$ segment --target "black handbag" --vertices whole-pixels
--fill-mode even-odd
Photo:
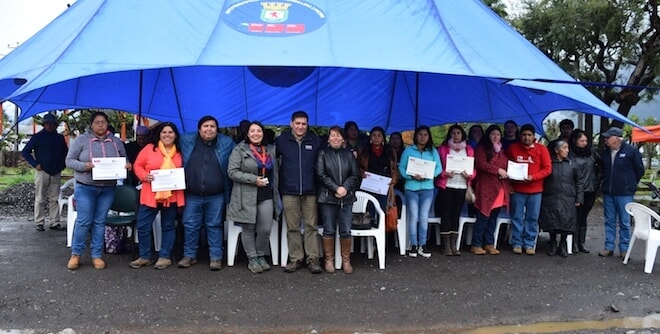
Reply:
[[[368,229],[372,228],[372,217],[370,213],[369,212],[365,212],[363,213],[353,213],[352,216],[352,229]]]

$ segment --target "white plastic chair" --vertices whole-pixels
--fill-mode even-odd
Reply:
[[[58,204],[60,217],[61,221],[63,218],[63,210],[65,205],[68,205],[68,201],[69,195],[67,195],[69,187],[72,191],[73,190],[75,183],[75,179],[72,178],[68,180],[60,187],[60,191],[58,197]]]
[[[400,215],[397,221],[397,241],[400,255],[405,255],[406,251],[408,247],[407,224],[407,208],[405,202],[405,197],[401,191],[395,189],[395,196],[399,197],[401,202]]]
[[[72,243],[73,233],[77,216],[77,211],[75,207],[75,199],[73,194],[67,198],[67,244],[66,246],[70,248]],[[161,228],[160,213],[158,213],[154,220],[152,227],[153,229],[154,243],[154,247],[156,252],[160,251],[162,240],[162,233]],[[137,244],[140,242],[136,233],[135,239]]]
[[[75,208],[74,199],[74,195],[70,195],[67,200],[67,247],[71,247],[76,218],[77,218],[77,212]]]
[[[378,255],[379,265],[379,269],[385,269],[385,245],[386,241],[385,220],[385,214],[380,206],[378,201],[374,196],[362,191],[356,191],[357,200],[353,203],[352,212],[355,213],[362,213],[366,212],[368,203],[371,202],[376,211],[376,217],[378,220],[378,227],[373,227],[369,229],[351,229],[351,235],[354,237],[371,237],[375,238]],[[336,269],[341,269],[341,254],[339,238],[337,236],[335,244],[335,265]],[[368,250],[368,258],[372,260],[374,251],[373,244],[370,239],[367,244]]]
[[[430,208],[428,219],[427,221],[429,226],[428,231],[429,234],[431,230],[431,224],[434,224],[435,236],[436,241],[436,245],[440,245],[441,243],[441,235],[440,231],[441,217],[436,217],[435,214],[435,197]]]
[[[161,247],[162,241],[161,217],[161,214],[162,213],[158,212],[152,224],[153,237],[154,241],[154,251],[159,252]]]
[[[634,227],[629,246],[622,264],[627,264],[630,256],[630,254],[636,239],[646,240],[645,261],[644,272],[649,274],[652,272],[658,247],[660,247],[660,230],[652,228],[653,222],[660,222],[660,215],[649,208],[641,204],[633,202],[625,204],[625,209],[634,218]]]
[[[509,228],[512,225],[511,218],[507,212],[506,213],[506,208],[502,208],[499,214],[497,219],[496,224],[494,235],[494,247],[497,248],[498,246],[498,241],[502,225],[508,225]],[[572,241],[571,239],[571,243],[572,245]]]
[[[456,249],[460,250],[462,243],[463,234],[463,230],[468,227],[467,224],[472,224],[476,223],[476,217],[471,217],[468,212],[467,205],[466,203],[462,208],[459,220],[458,233],[456,241]],[[468,240],[467,244],[471,244],[471,236],[472,234],[471,231],[467,233],[468,238],[465,238]]]
[[[235,224],[232,220],[224,222],[227,227],[227,262],[228,266],[233,266],[237,252],[238,246],[238,240],[239,236],[242,232],[242,228],[240,224]],[[272,260],[272,264],[275,266],[279,265],[277,253],[279,246],[278,242],[279,240],[278,220],[273,220],[273,226],[271,227],[269,240],[270,242],[270,248]]]

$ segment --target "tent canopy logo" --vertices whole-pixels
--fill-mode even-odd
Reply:
[[[326,18],[325,13],[317,7],[307,2],[298,0],[278,1],[245,0],[234,3],[223,10],[222,19],[228,26],[240,32],[252,35],[279,37],[285,37],[299,35],[312,32],[316,30],[325,24]]]

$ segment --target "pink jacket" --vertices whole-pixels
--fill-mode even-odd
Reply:
[[[155,198],[155,194],[151,188],[151,183],[145,181],[151,170],[155,170],[160,169],[163,162],[163,155],[158,149],[154,150],[153,144],[147,144],[139,153],[133,166],[134,172],[138,179],[143,182],[140,194],[140,204],[156,209],[157,205]],[[176,202],[177,207],[181,207],[185,205],[184,190],[174,190],[170,202]],[[177,167],[182,167],[183,165],[181,152],[177,150],[177,151],[173,158],[174,165]]]
[[[446,158],[450,151],[449,145],[445,144],[441,145],[437,148],[442,164],[442,171],[440,175],[435,178],[435,186],[439,188],[445,189],[448,178],[446,174]],[[466,145],[466,152],[468,157],[474,157],[474,150],[470,145]],[[476,165],[473,174],[467,181],[468,186],[470,186],[472,181],[475,177],[477,172]]]

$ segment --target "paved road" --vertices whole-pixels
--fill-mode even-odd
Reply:
[[[130,255],[106,255],[107,269],[99,271],[92,269],[88,255],[83,260],[83,266],[75,272],[65,269],[70,250],[65,247],[65,232],[36,232],[28,219],[0,218],[0,330],[33,329],[39,332],[57,332],[70,327],[78,333],[134,333],[307,332],[460,332],[482,326],[525,324],[548,321],[598,320],[631,316],[638,317],[660,312],[660,266],[650,275],[643,273],[642,247],[636,247],[630,264],[624,267],[618,257],[600,258],[594,252],[602,247],[602,209],[596,207],[590,225],[588,245],[593,253],[572,256],[567,259],[546,256],[541,248],[537,256],[515,255],[506,247],[500,256],[476,256],[465,252],[461,257],[444,257],[435,251],[431,259],[401,257],[388,249],[386,270],[377,270],[377,261],[360,254],[354,256],[355,274],[330,274],[312,275],[306,270],[287,275],[280,268],[256,275],[249,272],[242,252],[235,266],[216,272],[208,271],[208,259],[200,257],[200,263],[188,269],[169,268],[163,271],[146,268],[135,270],[129,268]],[[612,334],[626,331],[611,329]],[[619,312],[611,311],[612,303]]]

